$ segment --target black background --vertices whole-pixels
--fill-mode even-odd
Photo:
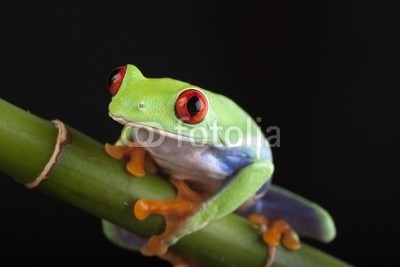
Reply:
[[[254,117],[262,117],[261,127],[278,126],[281,131],[281,146],[273,149],[276,166],[274,182],[321,204],[331,213],[337,224],[338,237],[330,244],[306,241],[357,266],[374,266],[387,263],[393,258],[399,238],[398,201],[399,111],[399,87],[393,83],[398,73],[391,65],[398,62],[394,55],[398,47],[399,28],[395,20],[395,6],[343,1],[292,1],[267,1],[217,4],[210,1],[142,1],[102,3],[98,1],[22,2],[13,1],[0,10],[1,29],[0,62],[1,98],[46,119],[58,118],[103,143],[114,141],[122,128],[108,117],[107,107],[110,97],[106,88],[106,79],[111,68],[128,63],[136,64],[148,78],[165,76],[183,80],[226,95],[235,100]],[[67,264],[110,262],[121,265],[152,266],[165,263],[116,248],[103,237],[98,219],[62,202],[28,190],[2,174],[0,181],[0,262],[22,263]]]

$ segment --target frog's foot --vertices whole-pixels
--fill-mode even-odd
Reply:
[[[143,147],[135,146],[113,145],[106,143],[105,148],[106,153],[115,159],[119,160],[125,158],[129,160],[127,164],[126,163],[126,168],[128,172],[135,176],[141,176],[145,175],[146,171],[152,173],[156,172],[156,168],[153,160]]]
[[[166,223],[165,231],[159,235],[153,235],[141,249],[142,254],[149,256],[157,255],[158,256],[162,255],[167,252],[168,248],[175,241],[169,241],[169,238],[172,236],[182,223],[196,211],[204,200],[205,196],[199,194],[191,189],[183,180],[171,179],[171,183],[178,189],[177,198],[170,200],[158,200],[140,199],[135,203],[133,211],[135,216],[140,220],[142,220],[153,214],[163,215]]]
[[[267,244],[269,248],[269,252],[266,264],[265,266],[268,267],[272,266],[275,258],[276,248],[282,243],[285,248],[292,250],[298,250],[301,246],[299,238],[297,234],[286,221],[280,219],[271,221],[263,215],[256,214],[251,214],[248,218],[254,223],[260,225],[263,233],[263,241]]]

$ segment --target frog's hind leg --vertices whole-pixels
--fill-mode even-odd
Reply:
[[[269,265],[272,261],[277,247],[281,242],[284,247],[293,250],[297,250],[300,246],[298,235],[315,239],[324,242],[329,242],[335,237],[336,231],[334,222],[329,214],[321,207],[315,203],[296,194],[285,189],[279,187],[275,185],[271,185],[269,191],[261,198],[251,205],[237,212],[243,216],[249,217],[252,221],[261,226],[264,241],[270,248],[270,252],[268,257]]]

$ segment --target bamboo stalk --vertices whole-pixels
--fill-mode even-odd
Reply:
[[[174,190],[168,182],[158,176],[150,174],[139,178],[133,177],[126,172],[121,161],[117,161],[111,158],[104,152],[103,145],[82,133],[68,126],[69,142],[63,146],[45,179],[31,190],[43,193],[75,206],[97,217],[105,219],[118,225],[139,236],[148,237],[163,230],[164,222],[161,216],[153,216],[143,221],[136,220],[132,214],[131,206],[139,198],[165,199],[174,197]],[[0,100],[0,170],[12,177],[18,183],[24,185],[33,181],[41,173],[53,154],[58,132],[53,122],[48,121],[25,111],[1,99]],[[260,232],[247,220],[235,214],[231,214],[184,238],[171,248],[175,252],[202,263],[207,266],[263,266],[268,252],[266,247],[260,240]],[[291,252],[279,247],[277,252],[275,266],[350,266],[350,265],[309,245],[304,244],[298,252]]]

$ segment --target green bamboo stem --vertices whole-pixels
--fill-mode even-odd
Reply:
[[[144,198],[164,199],[174,197],[174,190],[168,182],[155,175],[148,174],[144,177],[138,178],[133,177],[126,172],[123,166],[123,162],[114,160],[104,153],[103,145],[69,126],[72,142],[63,148],[48,176],[40,185],[32,190],[43,193],[75,206],[97,217],[105,219],[118,225],[142,237],[148,237],[162,231],[164,226],[163,219],[159,216],[153,216],[143,221],[136,220],[132,215],[131,207],[137,198]],[[36,116],[0,99],[0,170],[22,185],[33,181],[37,175],[41,172],[52,154],[56,142],[57,130],[53,123]],[[267,248],[260,240],[259,230],[254,227],[245,219],[232,213],[222,219],[210,224],[205,228],[182,239],[170,249],[180,254],[202,263],[207,266],[264,266],[267,254]],[[298,252],[291,252],[279,247],[277,252],[275,266],[349,266],[349,264],[308,245],[304,244]]]

